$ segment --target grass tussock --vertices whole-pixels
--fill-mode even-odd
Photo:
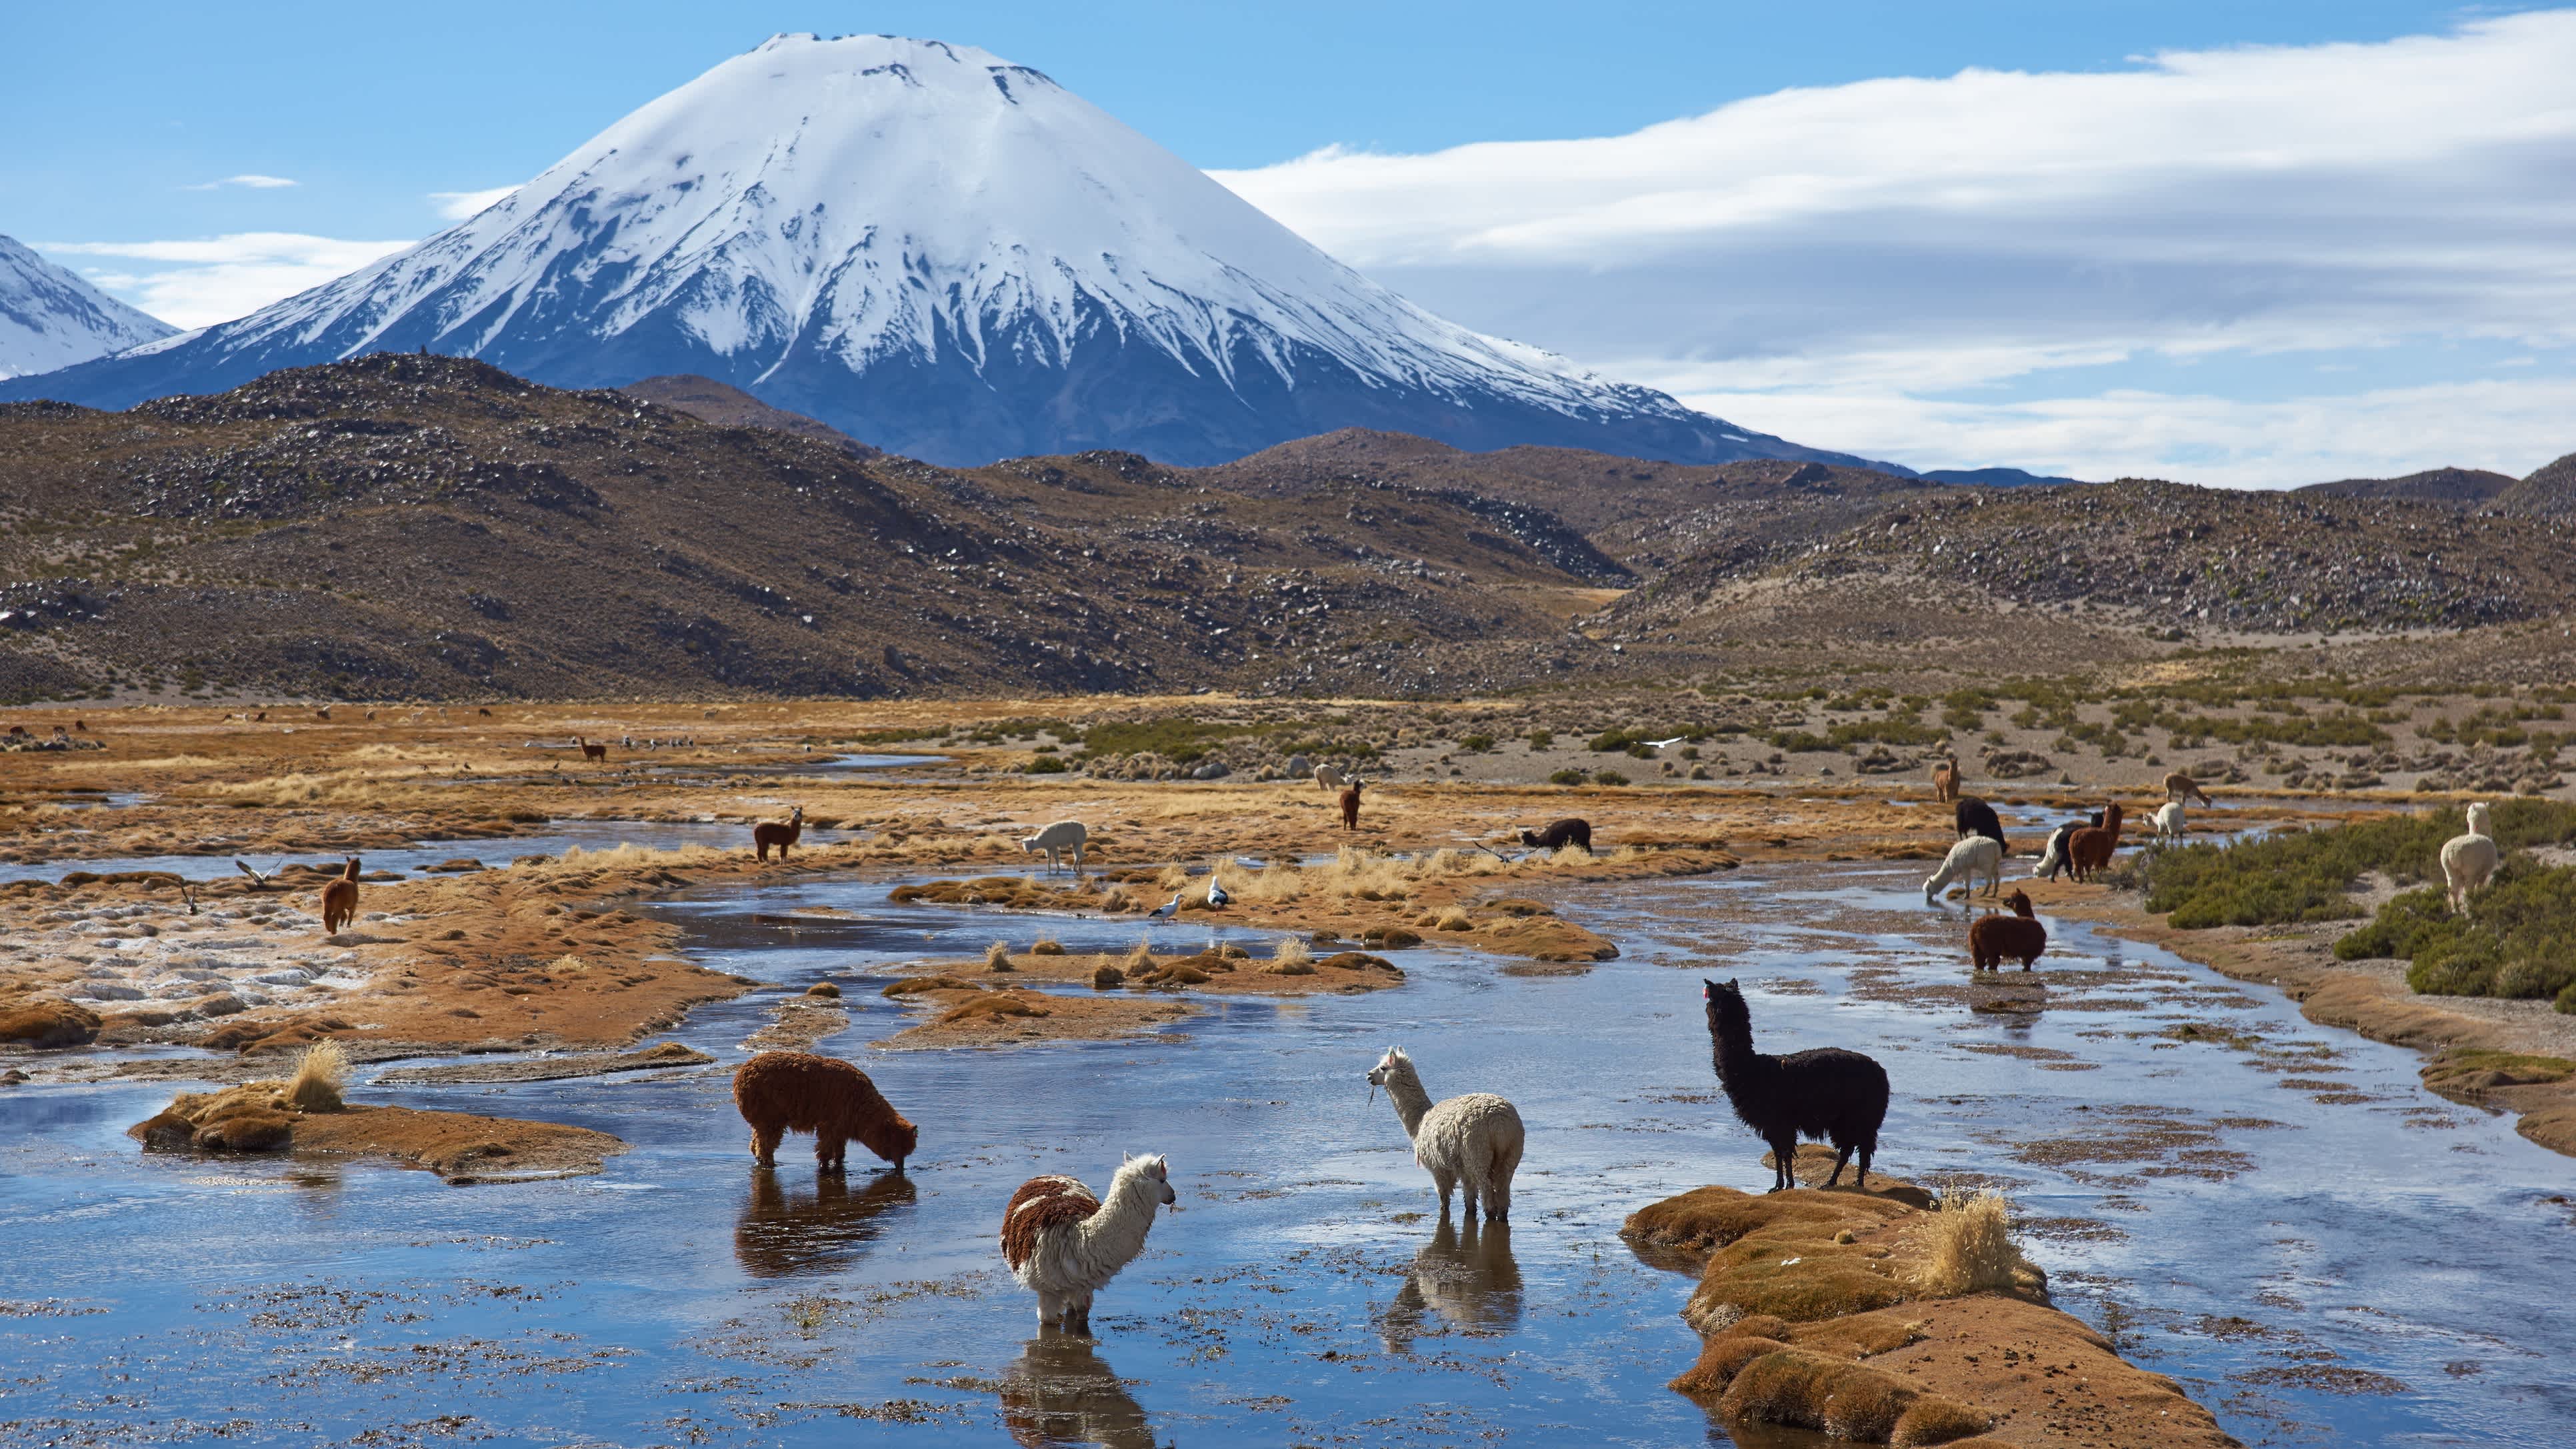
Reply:
[[[314,1042],[303,1051],[284,1093],[286,1100],[299,1111],[310,1113],[338,1112],[344,1108],[342,1093],[349,1065],[346,1053],[336,1040],[326,1038]]]
[[[1986,1189],[1971,1194],[1949,1193],[1938,1211],[1925,1216],[1908,1237],[1922,1258],[1912,1275],[1913,1287],[1927,1297],[1956,1297],[1979,1292],[2011,1290],[2034,1275],[2009,1231],[2009,1204],[2001,1194]]]
[[[1151,971],[1154,966],[1150,936],[1140,936],[1128,952],[1118,964],[1128,976],[1132,976]]]
[[[1009,972],[1015,969],[1011,964],[1008,946],[1006,942],[998,940],[989,943],[984,955],[985,969],[989,972]]]
[[[1067,953],[1061,941],[1050,934],[1041,933],[1033,942],[1029,950],[1029,954],[1040,956],[1060,956]]]

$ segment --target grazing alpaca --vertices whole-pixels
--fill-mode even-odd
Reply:
[[[1968,892],[1974,894],[1976,880],[1981,876],[1987,879],[1987,895],[1992,896],[1999,892],[2003,849],[2000,844],[1981,835],[1973,835],[1961,839],[1952,847],[1939,870],[1924,883],[1925,903],[1935,903],[1941,891],[1955,882],[1965,882]]]
[[[2031,879],[2044,878],[2054,881],[2069,864],[2067,849],[2069,840],[2074,832],[2089,825],[2099,827],[2103,818],[2101,812],[2093,812],[2088,820],[2070,821],[2060,825],[2049,836],[2039,864],[2034,868]]]
[[[588,742],[585,737],[577,736],[576,741],[585,760],[605,762],[607,747],[605,743],[595,744]]]
[[[2446,880],[2448,902],[2453,911],[2465,914],[2468,895],[2488,882],[2500,861],[2500,848],[2493,837],[2489,806],[2482,802],[2467,807],[2467,832],[2446,842],[2440,850],[2440,861]]]
[[[1339,797],[1339,803],[1345,829],[1356,831],[1362,796],[1363,781],[1353,778],[1342,790]]]
[[[1082,868],[1088,833],[1087,828],[1082,822],[1068,820],[1048,824],[1030,836],[1019,839],[1019,844],[1025,854],[1042,851],[1047,855],[1049,871],[1060,867],[1062,854],[1071,851],[1076,872]]]
[[[1593,854],[1591,830],[1588,822],[1580,818],[1569,817],[1555,821],[1539,832],[1524,828],[1518,833],[1522,845],[1551,852],[1561,849],[1569,843],[1579,845],[1587,855]]]
[[[1093,1295],[1141,1252],[1156,1207],[1176,1204],[1164,1157],[1127,1157],[1113,1178],[1105,1202],[1072,1176],[1050,1175],[1030,1179],[1016,1191],[1006,1209],[1000,1233],[1002,1252],[1017,1281],[1038,1295],[1040,1327],[1087,1333]]]
[[[358,899],[358,879],[361,868],[360,859],[348,858],[341,876],[328,884],[322,894],[322,914],[326,935],[336,935],[355,919]]]
[[[1931,775],[1937,803],[1950,803],[1960,799],[1961,783],[1961,774],[1956,758],[1945,756],[1942,762],[1934,767]]]
[[[753,833],[757,859],[766,861],[770,849],[775,846],[782,862],[788,858],[789,850],[801,837],[802,809],[800,805],[794,808],[789,822],[783,825],[772,822],[755,823]]]
[[[1469,1093],[1433,1105],[1407,1053],[1392,1046],[1366,1077],[1373,1088],[1383,1087],[1414,1145],[1416,1162],[1431,1173],[1440,1196],[1442,1219],[1448,1219],[1452,1187],[1463,1187],[1465,1217],[1475,1219],[1481,1199],[1488,1221],[1507,1221],[1511,1181],[1524,1150],[1525,1132],[1518,1112],[1507,1100],[1489,1093]]]
[[[917,1127],[894,1110],[865,1074],[847,1062],[801,1052],[773,1051],[756,1055],[736,1070],[733,1087],[737,1109],[753,1129],[751,1148],[759,1164],[773,1165],[778,1144],[788,1132],[811,1132],[816,1138],[815,1153],[819,1170],[844,1171],[847,1139],[854,1137],[899,1173],[917,1145]]]
[[[2188,830],[2184,806],[2180,801],[2169,800],[2152,815],[2155,837],[2159,844],[2180,843]]]
[[[2115,803],[2105,808],[2102,825],[2076,831],[2068,841],[2068,855],[2073,878],[2081,882],[2106,869],[2118,847],[2123,820],[2123,807]]]
[[[1312,777],[1321,789],[1329,793],[1340,789],[1349,783],[1351,778],[1338,769],[1328,765],[1320,765],[1313,768]]]
[[[2007,844],[1999,817],[1990,804],[1978,797],[1958,796],[1954,805],[1954,818],[1957,836],[1980,836],[1993,840],[1999,847]]]
[[[1890,1095],[1888,1077],[1879,1063],[1867,1056],[1840,1048],[1816,1048],[1778,1057],[1754,1051],[1747,1005],[1735,980],[1722,985],[1703,980],[1714,1071],[1738,1117],[1770,1146],[1775,1166],[1774,1192],[1796,1185],[1792,1168],[1798,1138],[1830,1140],[1838,1156],[1825,1188],[1835,1187],[1845,1163],[1857,1152],[1860,1172],[1855,1185],[1864,1188]]]
[[[2020,959],[2027,971],[2047,947],[2047,930],[2034,918],[2032,904],[2026,893],[2018,889],[2007,899],[2012,915],[1988,915],[1974,922],[1969,932],[1969,945],[1975,970],[1998,969],[2004,959]]]
[[[2162,781],[2168,801],[2188,799],[2204,807],[2211,806],[2212,802],[2194,778],[2185,772],[2176,771],[2168,774]]]

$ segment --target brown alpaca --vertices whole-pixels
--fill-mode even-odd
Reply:
[[[605,762],[607,750],[606,743],[592,744],[583,737],[576,736],[577,741],[585,760]]]
[[[1961,774],[1955,757],[1945,757],[1943,761],[1934,767],[1932,777],[1937,803],[1953,803],[1959,798],[1961,790]]]
[[[2021,959],[2027,972],[2047,947],[2047,930],[2034,918],[2032,904],[2026,893],[2018,889],[2007,899],[2012,915],[1989,914],[1977,920],[1970,928],[1969,944],[1975,970],[1998,969],[2005,959]]]
[[[766,861],[770,849],[775,846],[782,862],[788,858],[789,850],[801,837],[802,810],[801,805],[793,810],[790,821],[783,825],[772,822],[762,822],[754,826],[753,834],[757,859]]]
[[[813,1132],[819,1169],[843,1171],[846,1141],[853,1137],[899,1172],[917,1144],[917,1127],[892,1108],[865,1074],[845,1061],[801,1052],[772,1051],[759,1054],[739,1067],[734,1078],[734,1098],[743,1118],[754,1128],[750,1148],[761,1165],[773,1165],[778,1142],[789,1132]]]
[[[2068,840],[2068,857],[2074,879],[2082,881],[2107,868],[2118,846],[2123,817],[2122,807],[2115,802],[2105,809],[2103,826],[2076,830]]]
[[[2194,778],[2186,773],[2177,771],[2168,774],[2163,781],[2167,799],[2188,798],[2203,806],[2211,806],[2212,802]]]
[[[1356,831],[1362,798],[1362,782],[1354,778],[1340,793],[1339,803],[1345,829]]]
[[[322,894],[322,914],[326,935],[336,935],[355,918],[358,899],[358,878],[361,868],[360,859],[348,858],[341,876],[328,884]]]

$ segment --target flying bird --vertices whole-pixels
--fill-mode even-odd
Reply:
[[[252,881],[255,889],[265,890],[268,886],[271,879],[237,858],[234,863],[238,869]]]
[[[1643,741],[1649,747],[1659,750],[1684,741],[1688,735],[1671,737],[1666,739]]]
[[[1176,915],[1182,898],[1181,893],[1176,892],[1173,898],[1163,906],[1149,913],[1149,921],[1157,923],[1171,919]]]

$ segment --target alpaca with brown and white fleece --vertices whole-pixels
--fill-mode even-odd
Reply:
[[[1112,1179],[1106,1199],[1096,1197],[1080,1180],[1059,1174],[1028,1179],[1014,1194],[1006,1208],[1000,1232],[1001,1252],[1017,1280],[1037,1295],[1040,1326],[1087,1334],[1093,1296],[1142,1251],[1156,1208],[1176,1205],[1165,1157],[1127,1157]]]
[[[1932,770],[1932,779],[1937,803],[1953,803],[1959,798],[1961,791],[1961,774],[1956,757],[1946,757]]]
[[[788,823],[763,822],[755,824],[753,834],[757,859],[765,862],[772,847],[776,847],[783,862],[788,858],[789,850],[801,837],[802,809],[801,805],[795,807]]]
[[[1383,1087],[1414,1146],[1417,1163],[1431,1173],[1440,1198],[1442,1218],[1448,1219],[1453,1188],[1463,1188],[1465,1217],[1475,1218],[1481,1200],[1486,1220],[1500,1222],[1508,1218],[1511,1181],[1523,1154],[1526,1134],[1519,1114],[1507,1099],[1488,1093],[1469,1093],[1433,1104],[1408,1055],[1399,1047],[1390,1047],[1366,1078],[1373,1088]]]
[[[2003,847],[2000,842],[1982,835],[1969,835],[1951,847],[1940,869],[1925,881],[1924,893],[1926,904],[1936,903],[1940,893],[1953,883],[1964,883],[1968,893],[1974,895],[1977,878],[1984,877],[1987,883],[1986,893],[1991,896],[1999,892]]]
[[[2106,870],[2118,847],[2123,823],[2123,807],[2115,802],[2105,808],[2103,825],[2076,831],[2068,841],[2068,856],[2073,878],[2081,883]]]
[[[326,935],[336,935],[355,919],[358,899],[358,879],[361,869],[360,859],[353,857],[347,860],[343,873],[327,885],[322,894],[322,917]]]
[[[2048,939],[2045,927],[2035,919],[2032,902],[2025,892],[2018,889],[2006,900],[2012,915],[1990,914],[1975,921],[1970,928],[1969,943],[1974,969],[1999,969],[2005,959],[2019,959],[2027,972],[2045,951]]]
[[[2501,851],[2493,835],[2489,806],[2481,801],[2467,807],[2467,832],[2448,841],[2441,847],[2440,860],[2446,882],[2448,903],[2453,911],[2465,914],[2468,895],[2486,884],[2500,863]]]
[[[847,1062],[808,1053],[775,1051],[757,1054],[735,1071],[733,1090],[737,1107],[753,1131],[751,1150],[761,1165],[773,1165],[777,1147],[788,1131],[813,1133],[819,1170],[844,1171],[847,1140],[854,1137],[899,1172],[917,1146],[917,1126],[895,1111],[865,1074]]]
[[[2197,781],[2188,773],[2177,771],[2169,773],[2164,779],[2163,784],[2168,801],[2176,801],[2187,799],[2205,807],[2211,806],[2212,802]]]

